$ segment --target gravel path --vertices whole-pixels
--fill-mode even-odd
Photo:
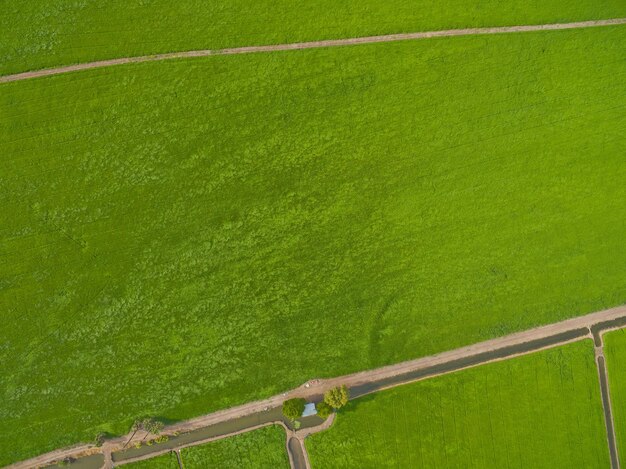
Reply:
[[[10,82],[55,75],[78,71],[126,64],[159,61],[173,59],[203,57],[217,55],[230,55],[307,49],[344,46],[423,39],[442,37],[495,34],[572,29],[626,24],[626,18],[611,19],[566,23],[498,27],[472,28],[395,34],[328,40],[270,45],[251,46],[211,50],[199,50],[112,59],[39,70],[8,75],[0,76],[0,83]]]

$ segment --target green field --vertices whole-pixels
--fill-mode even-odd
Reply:
[[[620,461],[626,461],[626,368],[624,365],[626,362],[626,330],[622,330],[624,329],[608,333],[604,335],[604,353],[606,361],[609,383],[609,389],[617,442],[617,446],[619,453]]]
[[[314,469],[399,467],[424,468],[458,467],[487,468],[519,467],[534,468],[605,468],[610,466],[597,374],[591,340],[577,343],[396,388],[352,401],[329,430],[307,437],[306,444]]]
[[[232,469],[290,469],[289,461],[286,449],[286,437],[285,432],[280,426],[271,426],[213,442],[205,445],[186,448],[181,451],[181,455],[185,469],[204,469],[209,468]]]
[[[130,464],[122,466],[129,469],[179,469],[178,462],[176,456],[173,452],[171,452],[164,455]]]
[[[182,419],[278,392],[314,377],[332,376],[417,357],[625,302],[626,166],[624,162],[626,27],[583,30],[456,38],[355,47],[141,64],[0,85],[0,312],[0,360],[1,392],[0,465],[92,437],[99,431],[125,433],[136,416]]]
[[[137,0],[97,2],[92,0],[0,0],[0,74],[100,59],[174,51],[290,42],[474,26],[492,26],[575,21],[626,17],[626,3],[622,0],[578,0],[571,2],[560,0],[447,0],[443,2],[428,0],[353,0],[338,2],[334,0],[316,0],[303,3],[290,0],[231,0],[227,2],[212,0]]]

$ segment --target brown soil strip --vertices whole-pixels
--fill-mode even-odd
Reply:
[[[293,390],[262,400],[234,407],[168,426],[164,430],[164,434],[171,435],[175,432],[189,432],[220,424],[229,425],[250,420],[258,424],[264,416],[276,411],[284,401],[293,397],[303,397],[311,401],[318,399],[325,391],[338,385],[346,384],[354,395],[361,395],[418,380],[436,376],[466,368],[530,353],[586,338],[591,338],[590,330],[606,323],[614,327],[618,324],[626,323],[626,305],[617,307],[490,340],[430,356],[366,371],[324,380],[312,380]],[[61,449],[9,466],[13,468],[27,468],[52,462],[68,456],[76,457],[84,455],[86,451],[96,452],[101,450],[90,445],[84,445],[73,449]],[[107,441],[107,447],[114,451],[120,451],[131,434]],[[141,440],[141,435],[135,437],[135,441]],[[116,463],[116,454],[112,456]]]
[[[251,46],[210,50],[198,50],[104,60],[8,75],[0,76],[0,83],[10,82],[55,75],[78,71],[126,64],[158,61],[174,59],[203,57],[217,55],[231,55],[296,50],[333,47],[424,39],[444,37],[513,33],[573,29],[606,26],[626,24],[626,18],[616,18],[601,20],[551,24],[457,29],[383,35],[329,40],[269,45]]]

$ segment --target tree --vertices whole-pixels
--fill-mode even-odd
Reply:
[[[322,418],[325,419],[333,412],[333,410],[330,405],[323,401],[316,404],[317,415]]]
[[[162,431],[164,427],[164,423],[161,421],[154,419],[153,418],[150,428],[150,432],[156,435],[159,435],[161,431]]]
[[[138,431],[144,429],[143,424],[145,420],[136,419],[133,423],[131,427],[132,434],[125,444],[124,447],[130,442]]]
[[[294,420],[300,417],[303,413],[306,401],[302,398],[295,398],[287,400],[283,403],[282,410],[283,414],[290,420]]]
[[[150,433],[158,435],[165,425],[160,421],[153,418],[144,418],[141,423],[141,427],[146,433],[142,441],[146,439]]]
[[[145,431],[146,433],[142,441],[146,439],[150,433],[158,435],[163,428],[164,427],[164,423],[156,419],[149,417],[141,419],[136,419],[133,423],[131,427],[132,434],[125,444],[124,447],[130,442],[138,431]]]
[[[346,386],[344,385],[328,390],[324,395],[324,402],[334,409],[339,409],[347,404],[349,400],[349,392]]]

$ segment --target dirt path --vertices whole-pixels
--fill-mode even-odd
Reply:
[[[603,342],[602,335],[604,331],[599,331],[594,333],[595,354],[603,408],[604,412],[605,422],[612,469],[619,469],[620,465],[614,427],[614,422],[611,403],[609,385],[607,376],[607,372],[603,350]]]
[[[270,45],[251,46],[211,50],[197,50],[103,60],[60,67],[0,76],[0,83],[10,82],[55,75],[78,71],[126,64],[158,61],[174,59],[202,57],[217,55],[230,55],[334,47],[342,46],[424,39],[439,37],[497,34],[571,29],[595,27],[626,24],[626,18],[611,19],[566,23],[534,25],[527,25],[500,27],[472,28],[395,34],[328,40]]]
[[[338,385],[344,384],[348,386],[355,397],[399,385],[464,369],[510,358],[584,339],[593,337],[592,331],[597,331],[626,327],[626,305],[570,319],[459,348],[434,355],[366,371],[324,380],[312,380],[293,390],[261,400],[223,410],[168,426],[164,430],[164,434],[184,433],[223,423],[246,419],[256,415],[266,415],[269,409],[277,409],[286,400],[293,397],[303,397],[310,400],[319,399],[323,392]],[[9,466],[14,469],[38,466],[70,456],[77,457],[101,450],[90,445],[83,445],[73,448],[61,449]],[[130,434],[107,441],[107,450],[119,451],[130,436]],[[133,441],[141,439],[141,434]]]

